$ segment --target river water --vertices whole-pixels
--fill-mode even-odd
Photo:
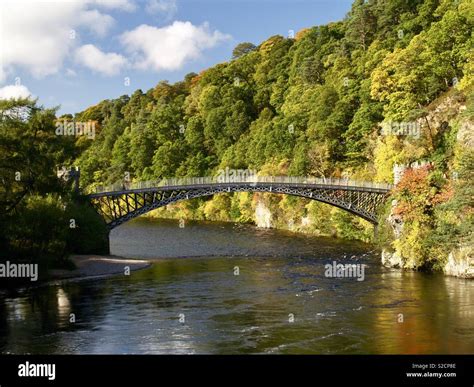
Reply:
[[[182,229],[177,221],[155,221],[143,219],[126,223],[111,233],[111,249],[113,254],[130,257],[155,259],[154,265],[148,269],[98,280],[82,280],[18,291],[14,294],[0,295],[0,353],[77,354],[122,354],[135,353],[162,354],[225,353],[351,354],[360,353],[474,353],[474,281],[420,273],[403,272],[382,267],[378,253],[370,245],[226,223],[187,222]],[[325,277],[325,264],[337,263],[365,264],[364,279]],[[75,315],[75,323],[70,322],[71,313]]]

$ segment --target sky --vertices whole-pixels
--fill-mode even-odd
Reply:
[[[172,83],[182,80],[187,73],[200,71],[230,59],[234,47],[241,42],[251,42],[257,45],[273,35],[289,36],[290,32],[343,19],[350,9],[352,0],[81,0],[2,0],[0,11],[0,99],[31,96],[47,107],[59,107],[58,114],[79,112],[103,100],[133,93],[137,89],[148,90],[164,79]]]

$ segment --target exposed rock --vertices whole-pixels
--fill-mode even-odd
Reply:
[[[474,146],[474,126],[472,122],[467,121],[463,121],[460,126],[457,135],[457,142],[467,147],[473,148]]]
[[[422,126],[426,127],[427,123],[433,128],[439,128],[443,127],[443,122],[448,122],[459,117],[459,114],[463,112],[466,108],[464,98],[460,93],[456,93],[453,95],[447,96],[437,100],[433,102],[426,117],[420,118],[419,117],[418,121]]]
[[[404,268],[404,259],[396,252],[390,252],[386,250],[382,250],[382,264],[387,267],[394,268]]]
[[[305,216],[307,217],[302,217],[301,220],[301,226],[304,227],[308,227],[312,225],[312,222],[309,216]]]
[[[266,207],[264,203],[260,202],[258,202],[256,207],[255,210],[255,222],[258,227],[267,228],[271,228],[272,219],[272,215],[270,210]]]
[[[446,275],[448,275],[463,278],[474,278],[474,261],[473,246],[465,246],[467,247],[462,247],[451,252],[448,257],[448,260],[443,270]]]
[[[403,221],[401,216],[397,214],[394,213],[394,209],[397,205],[397,201],[396,200],[392,200],[391,207],[391,211],[388,217],[388,221],[392,228],[394,236],[398,239],[401,235],[403,228]]]

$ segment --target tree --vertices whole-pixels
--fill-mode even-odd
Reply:
[[[255,45],[249,42],[245,42],[238,44],[233,50],[232,55],[232,59],[236,59],[256,49]]]
[[[453,162],[454,131],[434,128],[428,142],[424,136],[415,140],[389,136],[380,136],[377,129],[383,121],[413,121],[430,115],[432,102],[453,87],[462,99],[471,89],[472,79],[468,75],[472,67],[472,0],[355,0],[350,13],[345,20],[306,29],[292,39],[274,35],[257,46],[244,41],[235,47],[231,61],[218,64],[199,73],[190,73],[180,82],[172,83],[162,81],[146,92],[138,90],[129,97],[103,101],[75,116],[96,120],[99,131],[96,140],[75,144],[86,185],[101,183],[120,177],[125,169],[130,169],[135,179],[142,180],[176,176],[194,176],[214,173],[217,168],[255,169],[260,173],[337,176],[392,182],[393,165],[428,157],[445,171]],[[349,230],[356,230],[357,222],[351,226],[345,215],[332,217],[330,230],[342,230],[345,221]],[[203,216],[204,200],[193,208],[192,216]],[[207,207],[224,212],[222,199]],[[279,199],[272,199],[272,212],[281,211]],[[230,218],[239,219],[239,208],[232,207]],[[359,231],[341,233],[347,236],[365,234]],[[295,215],[293,209],[281,217]],[[239,206],[239,201],[232,201],[232,206]],[[466,115],[472,104],[467,103]]]
[[[67,185],[58,178],[56,172],[58,167],[69,167],[72,159],[75,155],[74,149],[70,147],[71,138],[57,133],[55,110],[38,106],[35,101],[25,99],[0,101],[0,228],[2,232],[0,238],[0,259],[23,260],[30,262],[41,262],[42,268],[67,264],[66,255],[71,252],[69,243],[70,237],[75,238],[76,243],[87,241],[69,233],[69,219],[66,209],[75,197]],[[107,235],[101,219],[95,214],[95,223],[88,226],[91,235]],[[85,205],[77,204],[78,215],[88,211]]]
[[[371,41],[376,30],[375,27],[376,20],[373,14],[373,12],[369,4],[364,0],[356,0],[353,4],[347,22],[347,29],[346,36],[349,41],[353,43],[356,47],[359,46],[365,51]]]
[[[66,140],[65,136],[56,136],[55,111],[37,106],[36,101],[25,99],[18,100],[0,100],[0,153],[1,157],[0,172],[0,216],[5,216],[11,213],[31,194],[45,194],[49,192],[59,192],[60,188],[56,176],[56,170],[59,164],[68,157],[64,154]]]

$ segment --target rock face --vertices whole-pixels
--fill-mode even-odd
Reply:
[[[457,142],[467,147],[473,148],[474,146],[474,138],[473,134],[474,132],[474,125],[473,123],[466,120],[461,124],[457,134]]]
[[[467,247],[462,247],[453,251],[449,254],[447,262],[443,269],[444,273],[447,275],[463,278],[474,279],[474,252],[472,246],[465,246]]]
[[[398,253],[394,252],[388,252],[387,250],[383,250],[382,253],[382,264],[387,267],[394,268],[400,268],[400,269],[404,268],[404,259]]]
[[[312,225],[311,218],[310,220],[309,216],[305,216],[307,217],[302,217],[301,220],[301,227],[308,227]]]
[[[271,212],[262,202],[258,202],[256,207],[255,210],[255,221],[257,226],[263,228],[271,228],[272,224],[272,216]]]
[[[394,213],[394,210],[397,204],[397,200],[392,200],[390,213],[388,217],[388,221],[392,228],[393,233],[396,239],[400,237],[403,230],[403,221],[400,215]]]

